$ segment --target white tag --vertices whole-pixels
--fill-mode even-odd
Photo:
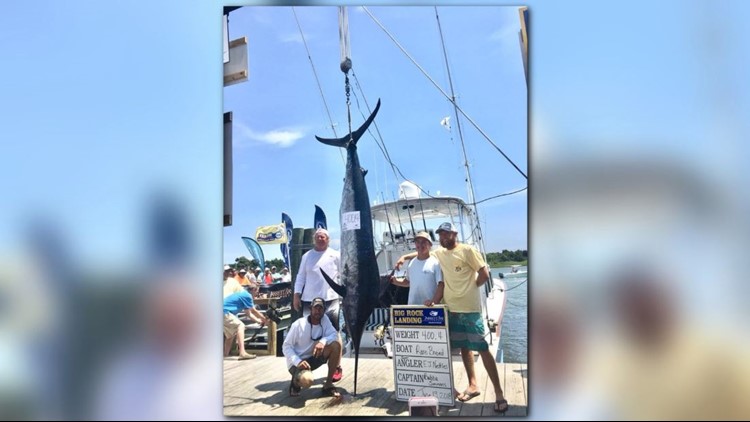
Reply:
[[[356,211],[352,212],[347,212],[342,215],[342,231],[346,231],[351,230],[360,229],[360,211]]]

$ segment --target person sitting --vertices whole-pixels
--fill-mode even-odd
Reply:
[[[244,289],[242,287],[236,280],[234,270],[230,266],[226,265],[224,266],[223,281],[223,297],[225,298]]]
[[[279,273],[276,266],[272,266],[271,269],[272,282],[275,283],[281,282],[282,276],[283,275]]]
[[[328,364],[328,374],[321,393],[325,396],[336,397],[342,396],[333,384],[333,376],[340,362],[341,352],[341,344],[338,338],[338,333],[325,313],[325,302],[323,298],[317,297],[311,301],[311,314],[306,318],[299,318],[290,326],[289,331],[284,340],[282,349],[287,362],[288,370],[292,377],[289,388],[289,396],[298,396],[303,388],[309,388],[314,382],[312,371],[326,363]]]
[[[285,267],[282,269],[281,276],[282,274],[281,282],[291,282],[291,275],[287,267]]]
[[[244,267],[239,269],[238,276],[238,280],[241,286],[250,293],[254,297],[258,297],[258,284],[256,278],[252,273],[249,273]]]

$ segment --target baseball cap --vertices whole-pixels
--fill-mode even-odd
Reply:
[[[324,234],[328,237],[330,238],[329,232],[326,229],[322,228],[318,228],[315,233],[315,235],[320,234]]]
[[[224,271],[231,270],[231,267],[229,265],[225,265],[223,269]]]
[[[423,231],[421,231],[415,235],[415,239],[418,238],[422,238],[426,240],[431,244],[432,244],[432,240],[427,232]]]
[[[458,232],[453,224],[449,222],[444,222],[446,223],[442,223],[436,231],[438,234],[442,231],[446,231],[455,233],[459,233]]]
[[[240,268],[239,271],[239,273],[246,273],[247,271],[247,269],[245,268]]]
[[[318,297],[316,298],[314,298],[311,303],[311,307],[320,306],[324,308],[325,310],[325,302],[322,298]]]

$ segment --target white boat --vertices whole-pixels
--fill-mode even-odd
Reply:
[[[415,251],[414,235],[422,230],[428,232],[433,241],[433,250],[440,247],[438,237],[435,231],[441,223],[451,221],[459,231],[458,240],[479,250],[486,262],[486,257],[480,231],[473,208],[465,203],[461,198],[449,196],[431,197],[421,197],[417,188],[407,181],[401,185],[400,199],[394,201],[378,204],[371,207],[376,249],[376,258],[382,276],[387,276],[391,272],[400,256]],[[505,295],[506,285],[502,278],[495,278],[491,276],[481,289],[482,297],[482,312],[485,322],[485,338],[492,347],[497,347],[506,301]],[[388,319],[388,308],[376,308],[366,326],[366,331],[362,338],[361,348],[382,348],[386,355],[390,355],[390,343],[382,328],[376,332]],[[502,356],[502,350],[497,351]]]

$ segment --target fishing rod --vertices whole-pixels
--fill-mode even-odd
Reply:
[[[383,201],[384,208],[385,210],[388,227],[392,243],[395,243],[395,239],[393,231],[390,223],[389,216],[387,209],[388,208],[382,192],[381,190],[381,197]]]
[[[423,205],[421,200],[421,196],[418,198],[420,206],[424,229],[425,232],[428,232],[428,230],[426,226],[426,221],[425,221]]]
[[[410,207],[407,200],[406,204],[404,207],[407,211],[408,214],[411,227],[413,236],[417,235],[416,234],[416,230],[415,230],[413,222],[410,211]]]
[[[397,212],[397,216],[399,221],[400,230],[402,237],[406,238],[405,237],[400,217],[400,213],[396,208]],[[395,192],[394,194],[392,190],[392,194],[394,201],[394,203],[398,203],[397,202],[395,195]]]

